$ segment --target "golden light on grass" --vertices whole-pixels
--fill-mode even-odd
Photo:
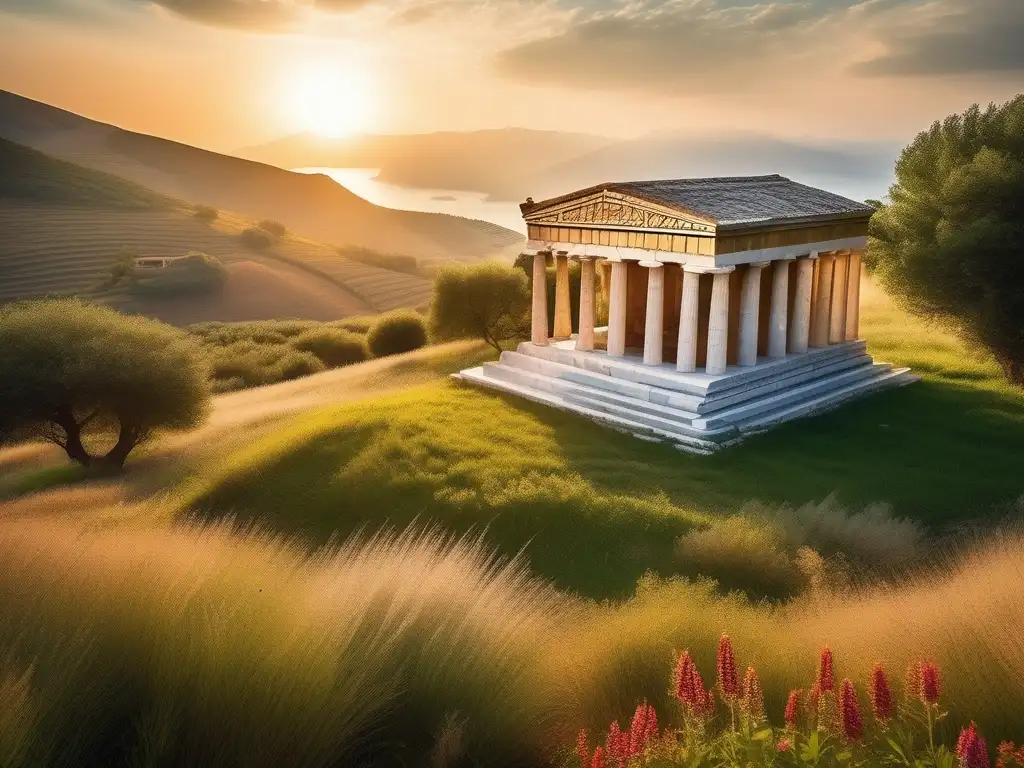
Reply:
[[[371,89],[364,69],[354,66],[344,66],[328,60],[309,61],[297,69],[288,84],[288,109],[294,122],[303,129],[330,138],[340,138],[367,129],[373,106]]]

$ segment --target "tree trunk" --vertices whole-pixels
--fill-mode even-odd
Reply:
[[[1014,386],[1024,388],[1024,360],[1013,359],[1006,357],[1000,357],[999,362],[1008,381]]]
[[[81,428],[69,409],[60,409],[53,421],[65,432],[65,440],[62,446],[70,458],[85,467],[91,466],[93,458],[87,451],[82,443]]]
[[[121,424],[117,442],[103,458],[104,465],[112,469],[122,469],[128,455],[139,442],[140,432],[135,426]]]

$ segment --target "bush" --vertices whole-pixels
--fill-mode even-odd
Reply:
[[[896,165],[896,182],[890,190],[891,203],[882,206],[871,219],[868,264],[876,270],[887,291],[907,310],[950,327],[971,344],[990,350],[1013,385],[1024,386],[1024,264],[1024,250],[1024,142],[1020,141],[1024,124],[1024,94],[1001,106],[992,105],[983,112],[976,105],[960,115],[952,115],[920,135],[903,151]]]
[[[382,253],[366,248],[346,246],[337,249],[338,254],[345,258],[384,269],[416,275],[421,274],[420,265],[415,257],[402,254]]]
[[[363,361],[368,355],[365,340],[360,335],[338,328],[321,327],[308,330],[289,341],[294,348],[313,354],[328,367],[333,368]]]
[[[327,367],[314,355],[307,352],[293,351],[282,355],[276,365],[276,381],[289,381],[325,371]]]
[[[273,245],[274,239],[272,235],[262,229],[255,227],[250,227],[243,230],[239,236],[241,241],[245,246],[254,250],[265,250],[269,248]]]
[[[436,274],[430,312],[431,333],[438,339],[481,338],[500,352],[502,343],[529,335],[529,316],[530,294],[527,280],[520,270],[497,262],[486,262],[472,266],[451,265],[443,268]]]
[[[376,322],[378,318],[374,316],[362,317],[357,316],[336,321],[332,321],[329,325],[339,327],[352,332],[365,335]]]
[[[396,310],[380,316],[367,334],[367,343],[372,353],[378,357],[412,351],[425,345],[427,338],[425,323],[421,315],[411,310]]]
[[[214,221],[218,218],[219,214],[218,210],[210,205],[195,205],[194,217],[202,221],[209,223]]]
[[[259,221],[258,228],[268,233],[275,238],[282,238],[287,232],[286,226],[274,220],[266,219]]]
[[[173,261],[166,267],[159,269],[135,269],[132,273],[131,292],[139,294],[172,296],[179,295],[192,295],[208,293],[221,289],[227,280],[229,275],[226,267],[216,258],[200,252],[192,251],[184,258]]]
[[[210,404],[205,359],[193,341],[180,331],[162,323],[140,317],[131,317],[74,299],[58,299],[13,304],[0,310],[0,348],[3,352],[3,363],[0,367],[0,437],[13,435],[40,438],[61,446],[72,460],[86,466],[94,464],[120,468],[133,448],[159,428],[186,429],[202,423]],[[112,446],[102,457],[92,453],[91,435],[117,435]]]

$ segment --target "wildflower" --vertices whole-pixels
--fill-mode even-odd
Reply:
[[[831,650],[826,646],[821,652],[818,676],[816,682],[819,692],[831,692],[835,691],[835,683],[833,659]]]
[[[989,768],[990,764],[986,740],[977,732],[976,725],[972,722],[968,728],[962,730],[957,743],[956,754],[959,759],[961,768]]]
[[[776,747],[777,751],[781,753],[787,752],[792,749],[792,742],[788,738],[784,737],[777,742]]]
[[[731,641],[728,635],[723,634],[720,638],[717,655],[717,664],[718,684],[723,698],[730,700],[738,698],[740,691],[737,666]]]
[[[842,725],[842,733],[848,741],[856,741],[862,738],[864,732],[862,715],[858,698],[852,682],[848,679],[844,679],[842,683],[840,702],[840,718]]]
[[[595,750],[592,758],[590,762],[589,768],[606,768],[605,755],[604,749],[599,745]]]
[[[581,729],[578,734],[576,752],[580,761],[581,768],[587,768],[590,761],[590,753],[588,733],[586,729]]]
[[[608,760],[616,764],[622,768],[625,766],[629,756],[629,736],[628,732],[623,732],[620,727],[617,720],[610,725],[606,740],[605,750],[605,754]]]
[[[741,710],[752,722],[757,723],[765,719],[764,698],[761,683],[753,666],[749,666],[746,671],[743,682],[743,696],[740,702]]]
[[[920,688],[920,698],[927,704],[934,705],[938,703],[940,692],[941,683],[939,671],[936,665],[932,663],[922,662],[920,666],[921,679]]]
[[[877,662],[873,666],[869,680],[868,690],[873,714],[876,720],[883,723],[887,722],[892,716],[894,707],[892,692],[885,671]]]
[[[703,683],[701,679],[698,691],[695,681],[700,680],[700,676],[688,651],[685,651],[678,659],[673,672],[673,696],[682,703],[692,706],[698,702],[698,696],[703,693]]]
[[[715,715],[715,698],[712,690],[703,690],[703,694],[697,708],[697,713],[703,720],[709,720]]]
[[[632,757],[642,754],[649,741],[657,738],[658,729],[656,712],[652,706],[643,701],[637,708],[630,726],[629,735],[628,756]]]
[[[907,700],[913,699],[921,697],[921,662],[915,661],[908,666],[905,683],[905,696]]]
[[[798,716],[801,696],[803,695],[803,690],[791,690],[788,697],[785,712],[785,722],[788,729],[795,730],[798,728]]]

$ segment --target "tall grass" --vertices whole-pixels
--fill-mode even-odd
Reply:
[[[422,765],[441,752],[481,765],[534,763],[550,706],[536,686],[537,650],[565,605],[552,589],[530,579],[519,564],[495,562],[474,540],[453,541],[434,535],[385,535],[307,555],[282,540],[256,533],[234,534],[225,526],[181,526],[170,529],[83,530],[67,522],[23,520],[0,523],[0,560],[7,566],[0,580],[0,661],[0,695],[0,753],[9,765],[257,766]]]

